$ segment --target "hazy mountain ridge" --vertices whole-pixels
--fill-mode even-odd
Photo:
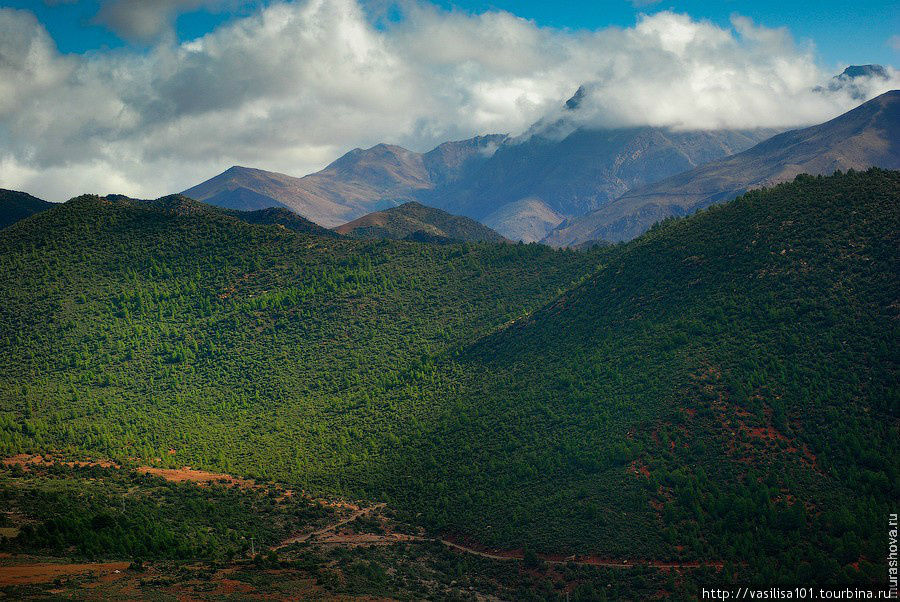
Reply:
[[[774,130],[674,132],[664,128],[585,129],[564,118],[551,123],[541,120],[516,139],[503,135],[478,136],[471,139],[444,143],[423,154],[388,144],[350,151],[319,172],[301,178],[237,166],[182,193],[189,197],[225,207],[246,210],[282,205],[321,225],[332,228],[366,214],[413,200],[480,221],[511,240],[538,241],[565,219],[584,214],[631,189],[745,149],[773,134]],[[576,111],[578,92],[567,103],[567,111]]]
[[[510,239],[565,244],[584,240],[550,232],[567,229],[584,215],[603,210],[613,201],[664,180],[744,151],[777,134],[780,130],[762,128],[743,130],[680,130],[663,127],[600,127],[592,124],[590,109],[583,106],[588,90],[584,85],[556,111],[539,120],[519,136],[490,135],[442,144],[423,155],[388,143],[350,151],[319,172],[300,178],[236,166],[208,181],[185,191],[186,195],[218,205],[245,210],[282,205],[319,224],[332,228],[368,213],[413,200],[480,221]],[[846,89],[851,96],[863,98],[862,82],[889,79],[888,70],[878,65],[850,66],[828,83],[827,92]],[[682,207],[661,208],[648,205],[630,216],[620,215],[619,237],[634,235],[649,223],[669,215],[681,215],[693,209]],[[741,191],[722,191],[717,200],[733,197]]]
[[[322,226],[335,227],[366,214],[420,198],[422,193],[466,175],[479,163],[487,159],[504,136],[493,135],[442,144],[426,154],[417,153],[395,145],[379,144],[368,149],[354,148],[318,172],[299,178],[267,171],[236,166],[209,180],[184,191],[186,196],[225,207],[240,209],[260,209],[270,206],[283,206]]]
[[[582,87],[565,105],[562,118],[537,122],[523,135],[505,140],[493,155],[469,177],[423,195],[423,201],[456,214],[469,216],[487,224],[510,239],[521,239],[527,242],[540,240],[564,219],[578,216],[600,207],[630,190],[746,149],[777,132],[771,129],[696,131],[683,132],[651,127],[596,129],[582,127],[571,115],[578,110]]]
[[[747,190],[790,180],[802,172],[817,175],[852,169],[860,170],[875,166],[890,169],[900,168],[900,91],[890,91],[826,123],[779,134],[741,153],[705,164],[695,169],[626,193],[605,207],[563,223],[542,241],[553,246],[566,246],[594,239],[614,241],[628,240],[640,234],[656,222],[667,217],[685,215],[715,203],[733,198]]]
[[[510,240],[519,240],[527,242],[539,241],[550,231],[564,221],[565,217],[537,198],[528,197],[514,202],[505,204],[480,220],[489,227],[503,230]]]

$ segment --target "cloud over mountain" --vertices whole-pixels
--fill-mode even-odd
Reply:
[[[250,16],[226,24],[202,38],[177,45],[167,38],[145,51],[115,50],[76,55],[61,55],[43,26],[29,12],[0,8],[0,186],[27,190],[48,198],[62,198],[87,190],[154,196],[182,188],[231,164],[247,164],[299,175],[319,168],[349,148],[390,141],[420,151],[444,140],[494,132],[519,133],[544,115],[548,120],[580,83],[585,85],[585,96],[568,118],[586,126],[656,125],[680,129],[803,125],[831,118],[859,104],[846,89],[812,91],[834,75],[818,66],[813,48],[797,47],[786,30],[761,27],[737,17],[729,29],[668,11],[640,17],[634,27],[581,32],[541,27],[507,12],[466,13],[440,10],[426,3],[406,3],[401,19],[374,26],[356,0],[309,0],[293,3],[274,3]],[[853,83],[867,98],[899,85],[898,72],[888,68],[888,79],[862,78]],[[147,37],[165,27],[166,11],[142,33],[136,25],[132,35]]]

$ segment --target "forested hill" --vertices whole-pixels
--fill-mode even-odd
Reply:
[[[334,239],[250,224],[198,204],[154,205],[81,197],[0,232],[0,386],[0,452],[61,450],[278,478],[303,489],[380,501],[431,531],[483,545],[615,558],[725,563],[717,579],[747,584],[883,582],[884,518],[899,497],[897,332],[900,172],[874,170],[823,177],[804,177],[659,226],[632,242],[577,254],[534,245],[486,244],[427,245],[400,241]]]
[[[506,240],[496,232],[476,221],[466,217],[453,215],[442,210],[428,207],[416,202],[408,202],[396,207],[369,214],[336,228],[335,232],[355,238],[384,238],[398,240],[431,240],[439,242],[502,242]]]
[[[22,219],[50,208],[53,204],[30,195],[26,193],[10,190],[0,189],[0,229],[4,228]]]
[[[402,472],[419,476],[391,492],[422,513],[434,527],[453,533],[475,533],[484,544],[502,546],[534,545],[545,550],[595,552],[628,557],[688,557],[750,563],[750,574],[767,583],[816,578],[840,582],[859,578],[851,562],[880,579],[884,516],[899,497],[897,364],[900,225],[900,172],[874,170],[827,177],[801,176],[791,183],[752,193],[689,218],[666,222],[629,244],[606,248],[599,272],[545,308],[472,346],[445,370],[444,415],[410,440]]]
[[[179,196],[148,202],[83,196],[0,232],[0,353],[6,360],[0,368],[0,453],[53,448],[92,450],[116,458],[139,457],[281,478],[318,491],[359,492],[373,460],[427,409],[412,394],[400,402],[386,400],[386,391],[402,390],[409,375],[422,374],[443,356],[555,297],[596,265],[597,257],[533,245],[487,244],[430,245],[396,241],[359,241],[297,233],[285,228],[247,224],[218,209]]]
[[[334,238],[340,236],[333,231],[318,225],[285,208],[279,207],[272,207],[251,211],[221,210],[227,214],[247,223],[262,225],[277,225],[296,232]]]

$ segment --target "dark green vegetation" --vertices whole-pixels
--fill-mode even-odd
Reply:
[[[371,466],[396,444],[400,434],[426,420],[433,409],[418,402],[419,390],[439,359],[554,297],[597,264],[590,255],[525,245],[430,245],[382,241],[355,241],[303,235],[275,226],[247,225],[210,206],[176,197],[150,202],[81,197],[4,231],[0,239],[0,355],[7,359],[0,371],[0,453],[52,449],[93,449],[116,460],[134,456],[280,478],[335,493],[369,491],[362,483],[378,480]]]
[[[0,189],[0,229],[4,228],[16,222],[37,213],[48,209],[54,205],[49,202],[41,200],[26,193],[3,189]]]
[[[321,524],[333,514],[333,510],[301,496],[283,496],[277,489],[232,487],[216,483],[203,487],[190,483],[168,482],[159,477],[113,467],[52,465],[29,465],[26,471],[18,465],[0,467],[0,502],[7,513],[0,515],[0,522],[17,525],[20,531],[14,539],[0,539],[0,548],[5,551],[68,555],[91,559],[191,559],[220,560],[249,555],[253,544],[259,550],[274,545],[300,530]]]
[[[666,222],[632,243],[606,249],[599,272],[537,313],[479,341],[443,370],[438,394],[444,413],[407,441],[410,448],[391,492],[405,507],[418,508],[432,527],[476,535],[484,543],[658,558],[684,557],[750,563],[740,573],[765,583],[883,579],[884,521],[899,496],[897,327],[900,173],[873,170],[825,178],[805,176],[774,189],[754,192],[690,218]]]
[[[315,490],[381,500],[431,529],[486,544],[562,554],[575,552],[632,559],[724,561],[726,579],[775,583],[883,580],[884,525],[898,491],[898,383],[896,365],[900,173],[874,170],[825,178],[806,176],[684,219],[665,222],[631,243],[579,253],[508,244],[423,245],[407,242],[330,239],[242,223],[215,209],[184,201],[152,205],[82,197],[0,233],[0,355],[0,449],[4,453],[57,449],[149,458],[277,478]]]
[[[334,238],[339,237],[336,233],[304,218],[285,208],[274,207],[252,211],[222,210],[228,215],[250,224],[265,225],[278,225],[295,232]]]
[[[452,215],[442,210],[424,206],[416,202],[409,202],[399,206],[370,214],[336,228],[336,232],[353,238],[368,239],[415,240],[421,242],[505,242],[504,238],[489,228],[470,218]]]
[[[153,200],[134,199],[124,195],[109,195],[102,198],[107,201],[130,204],[139,203],[154,209],[186,215],[191,214],[225,215],[250,224],[279,226],[295,232],[333,238],[339,238],[338,234],[333,231],[318,225],[283,207],[271,207],[253,210],[243,210],[227,208],[216,208],[208,207],[209,203],[200,203],[184,195],[176,194]]]

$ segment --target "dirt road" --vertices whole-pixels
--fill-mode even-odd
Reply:
[[[295,543],[302,543],[308,541],[312,538],[318,539],[334,531],[341,526],[351,522],[361,517],[366,516],[386,506],[383,503],[372,506],[358,509],[346,517],[321,529],[307,533],[294,536],[283,541],[270,549],[274,550],[278,550]]]
[[[271,548],[273,550],[278,550],[295,543],[314,541],[318,545],[341,546],[374,546],[416,542],[438,542],[456,551],[498,561],[522,561],[525,555],[519,551],[487,551],[446,539],[399,533],[375,534],[370,533],[360,534],[335,533],[338,528],[361,517],[370,515],[386,505],[380,504],[374,506],[359,509],[339,521],[318,530],[292,537]],[[567,557],[549,556],[538,557],[548,564],[563,565],[571,563],[577,565],[625,569],[644,567],[656,568],[661,570],[680,569],[714,568],[719,571],[723,565],[720,561],[703,563],[695,561],[624,560],[603,558],[592,556],[571,556]]]

